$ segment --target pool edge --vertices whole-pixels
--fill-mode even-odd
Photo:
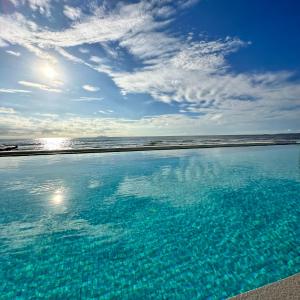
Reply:
[[[254,299],[258,300],[262,299],[263,300],[295,300],[300,299],[300,272],[290,276],[274,282],[263,286],[253,290],[228,298],[230,300],[254,300]]]

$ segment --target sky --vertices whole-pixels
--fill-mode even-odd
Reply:
[[[248,134],[300,132],[300,2],[296,0],[229,0],[143,0],[137,1],[91,0],[0,0],[0,137],[63,137],[108,136],[200,135],[215,134]]]

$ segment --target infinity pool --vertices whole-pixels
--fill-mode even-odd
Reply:
[[[300,147],[296,145],[240,148],[231,148],[108,154],[68,155],[34,157],[0,158],[0,299],[223,299],[283,278],[300,271]]]

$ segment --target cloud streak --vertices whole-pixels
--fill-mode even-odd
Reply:
[[[80,18],[82,13],[80,9],[78,8],[73,7],[66,5],[65,4],[63,12],[66,17],[73,21],[74,21]]]
[[[101,88],[97,87],[91,85],[85,84],[87,85],[83,85],[82,87],[85,91],[92,92],[96,92],[100,90],[100,89]]]
[[[11,3],[17,7],[26,5],[32,10],[35,12],[38,12],[43,15],[50,16],[51,5],[50,4],[52,0],[10,0]]]
[[[0,114],[15,114],[16,112],[13,108],[5,107],[0,107]]]
[[[10,55],[18,57],[22,55],[21,54],[20,52],[16,52],[11,50],[6,50],[6,53],[10,54]]]
[[[88,101],[86,102],[95,101],[101,101],[105,98],[99,97],[87,97],[84,96],[80,97],[76,99],[72,99],[72,101],[77,101],[81,102]]]
[[[10,94],[21,93],[30,93],[32,92],[28,90],[16,89],[12,89],[0,88],[0,93],[6,93]]]
[[[26,81],[19,81],[18,83],[21,85],[32,88],[41,90],[49,92],[61,93],[63,91],[60,89],[54,88],[44,84],[32,82]]]

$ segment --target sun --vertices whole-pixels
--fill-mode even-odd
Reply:
[[[63,86],[66,79],[62,69],[58,62],[54,62],[45,60],[41,61],[39,60],[34,64],[33,65],[33,71],[37,79],[47,85],[55,87]]]
[[[57,76],[57,73],[55,69],[52,65],[48,64],[46,64],[41,67],[41,71],[45,78],[50,80],[54,80]]]

